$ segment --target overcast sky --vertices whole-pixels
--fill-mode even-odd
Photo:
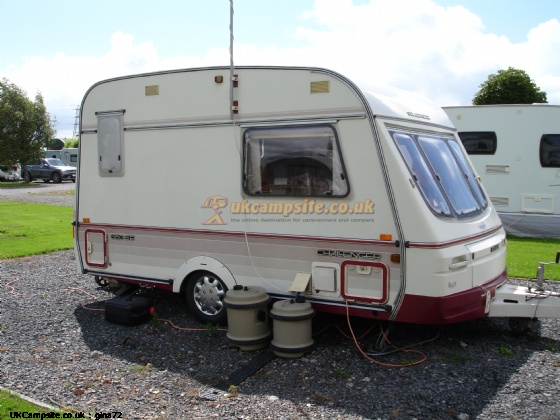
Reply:
[[[491,74],[511,66],[525,71],[548,96],[549,103],[560,104],[560,0],[234,0],[234,62],[238,65],[295,65],[324,67],[337,71],[359,83],[386,84],[426,96],[442,106],[470,104],[481,83]],[[0,26],[0,76],[23,88],[32,100],[37,91],[43,95],[49,112],[57,121],[57,138],[72,138],[76,110],[88,88],[97,81],[117,76],[161,70],[229,64],[230,28],[230,0],[96,0],[0,0],[2,19]]]

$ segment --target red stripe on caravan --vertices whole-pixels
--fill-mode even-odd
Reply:
[[[171,232],[194,234],[232,236],[241,237],[245,236],[250,237],[258,237],[278,239],[299,240],[349,243],[379,245],[397,246],[397,241],[391,241],[372,240],[362,239],[345,238],[333,237],[318,237],[294,235],[285,235],[249,232],[229,231],[222,231],[190,229],[153,227],[126,225],[100,224],[89,223],[79,223],[78,227],[92,227],[110,229],[130,229],[148,231]]]
[[[171,232],[210,235],[260,237],[266,238],[296,240],[320,241],[327,242],[350,243],[378,245],[398,246],[398,241],[388,241],[359,239],[332,237],[318,237],[295,235],[283,235],[262,233],[235,231],[225,231],[198,229],[188,229],[123,225],[87,223],[79,223],[77,227],[90,227],[120,229],[130,229],[150,231]],[[487,236],[490,236],[502,228],[502,224],[492,229],[482,232],[478,234],[460,238],[452,241],[427,243],[429,242],[406,242],[407,248],[426,248],[430,249],[443,248],[467,242]]]
[[[478,234],[465,237],[450,241],[443,242],[437,243],[413,242],[408,242],[407,240],[406,246],[409,248],[428,248],[430,249],[443,248],[455,245],[466,242],[469,242],[486,236],[490,236],[501,229],[502,225],[500,225],[492,229],[482,232]]]

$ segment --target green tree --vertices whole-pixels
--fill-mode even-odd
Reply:
[[[79,140],[77,139],[67,139],[65,142],[65,148],[77,148],[79,143]]]
[[[475,105],[508,104],[518,104],[547,103],[547,95],[537,87],[535,83],[525,71],[510,67],[506,70],[500,70],[495,74],[489,75],[487,81],[479,86],[480,90],[476,94],[472,102]]]
[[[53,128],[41,94],[37,93],[33,102],[28,98],[26,92],[5,78],[0,81],[0,161],[7,164],[18,163],[24,164],[43,157],[43,148],[46,147],[55,132]]]
[[[56,138],[54,138],[50,140],[48,145],[47,146],[49,150],[61,150],[65,147],[65,143],[63,140]]]

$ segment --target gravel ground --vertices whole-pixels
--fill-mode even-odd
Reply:
[[[507,319],[487,319],[449,326],[435,327],[398,324],[392,326],[388,339],[397,347],[411,346],[409,350],[376,357],[380,325],[358,319],[350,320],[359,343],[373,362],[359,352],[349,333],[346,318],[319,314],[313,320],[315,350],[298,359],[274,358],[244,380],[235,373],[267,354],[267,349],[249,352],[230,347],[224,332],[200,324],[188,312],[183,298],[166,292],[151,292],[159,318],[171,321],[178,329],[166,322],[128,327],[107,322],[103,313],[104,302],[114,296],[108,290],[98,287],[90,277],[76,274],[73,251],[66,251],[40,256],[0,261],[0,385],[47,403],[90,413],[119,412],[126,419],[294,419],[298,418],[391,419],[560,419],[560,321],[547,319],[541,321],[538,331],[517,337],[509,329]],[[217,393],[213,389],[230,390]]]
[[[64,182],[57,184],[42,182],[32,182],[31,186],[23,183],[15,183],[10,187],[0,187],[0,201],[17,201],[34,203],[58,205],[73,206],[74,202],[75,183],[71,182]]]

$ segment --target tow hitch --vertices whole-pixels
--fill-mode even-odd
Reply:
[[[544,279],[545,266],[551,264],[559,264],[560,260],[560,252],[557,252],[555,262],[540,262],[537,269],[536,282],[527,286],[521,286],[505,283],[496,289],[496,295],[490,305],[489,317],[509,317],[510,328],[516,333],[524,333],[531,330],[536,330],[539,318],[560,318],[560,293],[550,290],[545,290],[545,277]]]

